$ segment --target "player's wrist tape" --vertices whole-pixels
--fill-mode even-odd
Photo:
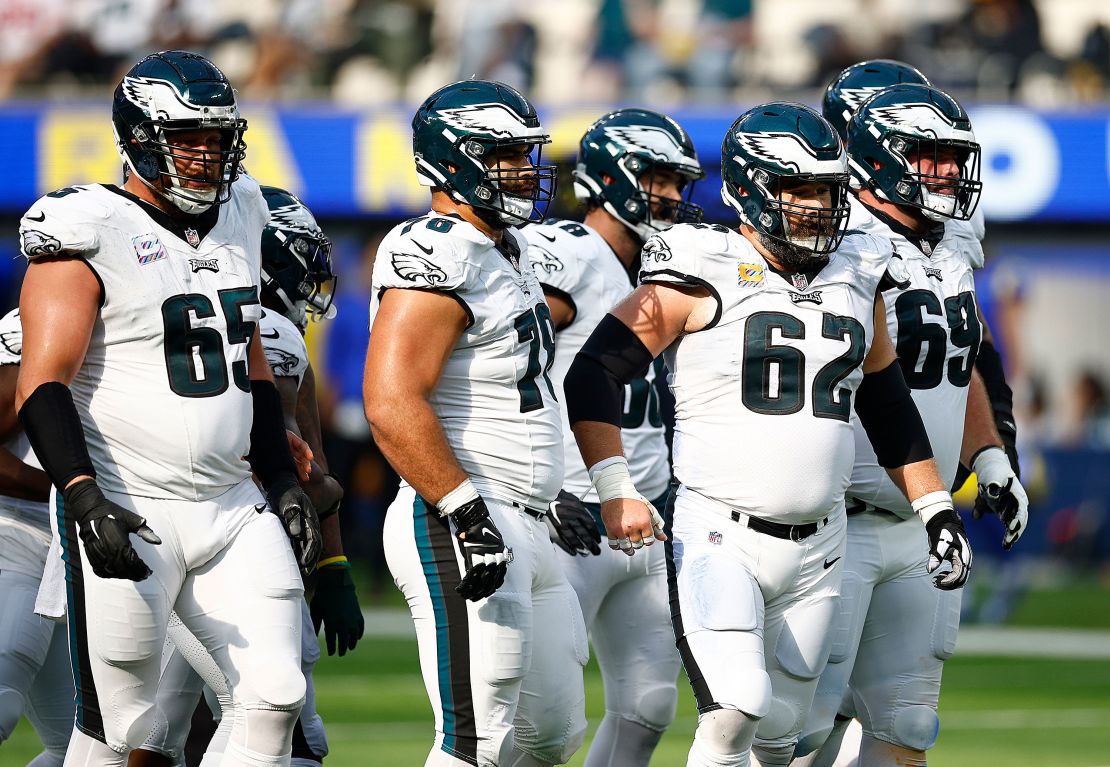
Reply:
[[[341,566],[346,568],[350,568],[349,559],[344,555],[339,555],[323,559],[322,559],[317,562],[316,569],[319,570],[329,567]]]
[[[941,490],[928,493],[911,502],[914,512],[918,514],[922,521],[926,526],[934,516],[945,511],[954,511],[952,498],[949,492]]]
[[[977,476],[986,473],[990,474],[993,468],[1004,474],[1009,473],[1012,469],[1009,459],[1002,447],[995,445],[989,445],[979,449],[971,459],[971,469]]]
[[[878,464],[885,468],[895,468],[934,457],[933,452],[922,420],[902,373],[899,363],[895,361],[882,370],[865,374],[855,397],[855,409],[876,455]]]
[[[614,456],[598,462],[588,469],[591,480],[598,493],[600,503],[619,498],[641,499],[642,495],[637,490],[630,475],[627,459],[623,456]]]
[[[284,475],[291,475],[296,483],[297,469],[290,449],[286,432],[280,396],[273,382],[266,380],[251,380],[251,391],[253,406],[253,420],[250,436],[251,447],[246,459],[266,490]]]
[[[600,322],[574,360],[564,379],[564,388],[570,425],[583,421],[595,421],[620,426],[623,414],[625,385],[644,374],[654,358],[637,335],[622,322],[608,313]]]
[[[56,381],[52,381],[39,385],[24,402],[18,414],[23,429],[46,474],[57,489],[64,490],[71,480],[82,475],[95,476],[95,472],[87,447],[81,421],[68,386]]]
[[[469,477],[441,498],[435,505],[441,516],[448,516],[454,514],[461,507],[479,498],[478,492]]]

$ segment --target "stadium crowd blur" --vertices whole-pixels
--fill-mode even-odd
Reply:
[[[178,47],[206,53],[223,68],[246,101],[324,101],[354,108],[416,103],[444,82],[474,75],[516,84],[541,104],[743,105],[784,97],[816,103],[826,83],[844,67],[865,58],[890,57],[915,63],[939,86],[970,102],[1014,102],[1046,107],[1093,105],[1110,101],[1110,3],[1102,0],[512,0],[254,0],[243,4],[202,0],[0,0],[0,100],[101,98],[135,60],[153,50]],[[371,558],[378,588],[390,588],[380,549],[380,525],[397,480],[373,446],[362,410],[361,385],[370,266],[379,238],[393,221],[323,221],[336,243],[336,270],[341,276],[336,320],[310,329],[309,344],[316,359],[331,470],[346,481],[348,549]],[[1044,374],[1051,361],[1021,354],[1020,336],[1026,328],[1027,269],[994,269],[980,287],[1005,356],[1015,398],[1026,486],[1043,495],[1045,451],[1092,451],[1110,461],[1110,363],[1075,364],[1050,384]],[[1083,503],[1045,510],[1044,549],[1062,559],[1110,567],[1110,512],[1105,501],[1097,509]],[[1110,471],[1105,471],[1099,487],[1082,496],[1110,499]],[[18,283],[1,296],[14,303]]]
[[[910,60],[953,94],[979,100],[1035,100],[1039,105],[1097,101],[1110,89],[1110,12],[1102,0],[796,0],[785,2],[742,0],[267,0],[222,4],[207,0],[0,0],[0,96],[56,94],[112,83],[138,57],[151,50],[179,47],[197,50],[217,60],[247,98],[328,98],[351,104],[417,101],[442,81],[474,75],[514,83],[543,104],[571,101],[716,102],[735,96],[746,103],[762,90],[780,96],[814,91],[844,67],[863,58],[886,57]]]

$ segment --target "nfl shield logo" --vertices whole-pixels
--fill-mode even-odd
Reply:
[[[797,290],[803,291],[809,286],[808,279],[805,274],[796,273],[792,275],[792,283]]]
[[[708,535],[708,542],[715,545],[721,545],[723,540],[723,534],[719,532],[715,531],[711,531]]]
[[[200,243],[200,238],[198,232],[192,228],[187,228],[185,231],[187,242],[194,248],[198,247]]]

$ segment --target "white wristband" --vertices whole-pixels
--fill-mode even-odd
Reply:
[[[1010,463],[1003,448],[996,446],[990,446],[979,451],[972,464],[972,471],[977,475],[990,474],[992,468],[997,470],[995,474],[1005,476],[1013,472]]]
[[[441,516],[447,516],[452,514],[465,504],[478,498],[479,494],[469,478],[459,485],[444,496],[435,504]]]
[[[933,516],[946,510],[954,510],[953,501],[949,492],[941,490],[928,493],[911,502],[912,509],[919,515],[923,523],[928,523]]]
[[[614,456],[598,462],[588,469],[593,484],[597,491],[600,503],[604,503],[612,499],[621,498],[641,499],[641,494],[637,491],[630,475],[627,460],[622,456]]]

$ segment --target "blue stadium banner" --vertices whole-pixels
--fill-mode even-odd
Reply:
[[[282,186],[299,193],[318,215],[399,217],[423,210],[428,192],[417,184],[412,167],[408,108],[390,108],[361,112],[319,104],[277,105],[245,104],[243,113],[249,119],[247,168],[261,181]],[[983,149],[984,210],[989,220],[1055,222],[1110,221],[1110,109],[1047,112],[1006,105],[981,105],[969,109]],[[14,103],[0,106],[0,146],[5,146],[5,167],[0,176],[0,213],[19,214],[42,193],[74,183],[119,181],[121,165],[114,146],[107,105],[61,105],[50,103]],[[712,214],[720,211],[717,184],[721,139],[736,113],[718,108],[677,110],[675,117],[689,130],[710,176],[694,193]],[[553,137],[552,154],[563,162],[572,159],[582,130],[605,108],[573,107],[540,111]]]

